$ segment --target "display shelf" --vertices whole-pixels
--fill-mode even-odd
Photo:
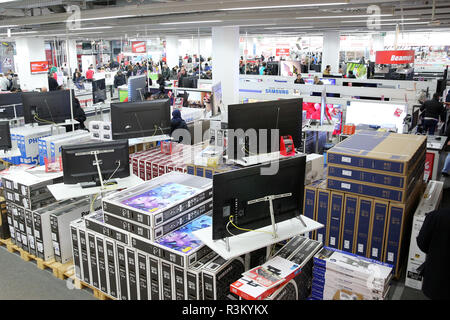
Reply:
[[[281,222],[277,224],[277,238],[273,238],[272,233],[272,225],[256,230],[265,232],[248,232],[228,238],[229,242],[229,250],[227,250],[227,246],[225,240],[212,240],[212,227],[201,229],[193,232],[193,234],[201,240],[205,244],[223,258],[228,260],[242,255],[274,244],[288,239],[298,235],[307,233],[324,227],[323,225],[302,215],[302,218],[306,225],[305,228],[299,218],[294,218]]]

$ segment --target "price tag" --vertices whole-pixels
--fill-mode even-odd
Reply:
[[[341,161],[347,163],[351,163],[351,158],[349,157],[344,157],[344,155],[341,159]]]
[[[347,183],[341,183],[341,188],[349,190],[351,189],[351,185]]]
[[[347,170],[343,170],[342,173],[342,175],[351,177],[352,175],[352,171]]]

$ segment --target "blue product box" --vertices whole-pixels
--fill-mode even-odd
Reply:
[[[372,217],[370,242],[369,258],[382,261],[382,255],[384,247],[384,242],[389,204],[390,203],[376,200],[374,202],[374,209]]]
[[[367,257],[368,249],[369,233],[370,229],[371,217],[373,213],[373,205],[374,201],[372,199],[359,197],[358,210],[359,211],[358,218],[358,222],[355,247],[354,253],[363,257]]]
[[[334,192],[334,190],[331,194],[331,200],[329,214],[329,223],[328,242],[328,246],[334,248],[340,248],[340,240],[342,220],[342,214],[344,202],[344,193]]]
[[[207,178],[212,179],[213,177],[213,169],[211,169],[205,168],[204,171],[204,177]]]
[[[316,233],[316,240],[323,243],[324,245],[328,245],[326,243],[328,231],[328,215],[330,199],[330,191],[321,189],[318,189],[317,210],[317,214],[316,221],[324,225],[324,227],[317,230]]]
[[[195,175],[195,166],[193,165],[187,165],[187,173],[193,175]]]
[[[195,175],[197,176],[204,177],[204,168],[199,166],[198,165],[195,169]]]
[[[349,137],[328,151],[327,158],[328,165],[333,164],[345,166],[375,170],[381,173],[385,172],[406,175],[413,168],[417,161],[426,150],[426,136],[406,135],[386,132],[370,131],[361,131]]]
[[[357,225],[358,217],[358,196],[351,195],[346,193],[344,203],[343,228],[341,246],[341,250],[348,252],[354,252],[355,234],[355,230]]]

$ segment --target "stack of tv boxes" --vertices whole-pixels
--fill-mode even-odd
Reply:
[[[0,239],[6,239],[10,238],[10,234],[9,227],[7,219],[7,204],[5,198],[2,196],[0,196]]]
[[[45,137],[40,138],[38,142],[39,154],[39,165],[45,165],[45,158],[52,161],[56,161],[61,155],[61,149],[62,145],[78,144],[84,142],[88,142],[90,139],[90,135],[88,131],[82,130],[78,130],[70,132],[59,134],[51,136]]]
[[[98,207],[99,201],[92,203],[88,197],[84,197],[62,201],[56,201],[48,190],[47,185],[62,182],[62,173],[55,173],[34,175],[27,172],[18,171],[9,175],[5,175],[2,180],[7,198],[7,217],[11,241],[21,249],[45,261],[53,259],[57,262],[64,263],[69,262],[72,258],[71,244],[68,235],[70,221],[79,218],[88,213],[91,205]],[[33,172],[44,170],[41,166]]]
[[[360,131],[328,150],[327,161],[327,179],[305,186],[304,215],[321,223],[325,226],[310,235],[327,246],[394,265],[394,276],[399,277],[401,262],[407,249],[412,216],[424,187],[423,177],[426,147],[426,137],[373,131]]]
[[[171,172],[112,195],[103,199],[103,209],[71,223],[71,230],[74,262],[78,279],[95,287],[113,298],[131,300],[173,300],[226,299],[232,296],[228,289],[230,283],[236,280],[245,269],[245,260],[241,257],[228,261],[218,256],[193,235],[193,231],[211,226],[212,220],[210,213],[212,206],[212,183],[210,179],[192,176],[185,173]]]
[[[390,288],[390,281],[392,277],[392,265],[384,263],[371,259],[328,247],[325,247],[314,256],[313,278],[311,298],[314,300],[385,300]]]

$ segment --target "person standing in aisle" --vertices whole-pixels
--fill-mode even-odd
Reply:
[[[4,77],[3,73],[0,73],[0,91],[6,91],[8,90],[9,82],[6,78],[7,77]]]
[[[305,82],[303,78],[302,77],[301,73],[299,73],[298,72],[297,77],[294,81],[295,84],[305,84]]]
[[[267,63],[263,62],[261,67],[259,69],[259,75],[264,75],[264,71],[266,70],[266,64]]]
[[[93,80],[94,72],[92,64],[86,72],[86,77],[84,77],[88,80],[86,81],[92,82]]]
[[[435,300],[446,300],[450,299],[450,274],[448,268],[448,263],[450,260],[450,208],[447,207],[427,214],[416,241],[418,246],[426,255],[425,263],[420,267],[423,277],[422,292],[429,298]]]
[[[54,75],[52,72],[50,75],[49,73],[48,81],[49,91],[56,91],[58,89],[59,85],[56,79],[55,80]]]
[[[331,66],[329,65],[327,65],[326,68],[323,73],[325,75],[330,75],[331,71]]]
[[[434,135],[436,127],[440,119],[445,122],[446,111],[444,106],[440,101],[440,97],[438,93],[434,93],[433,98],[424,102],[422,106],[420,107],[420,111],[423,112],[423,120],[424,132],[430,135]]]
[[[127,83],[125,75],[119,70],[116,74],[114,78],[114,87],[117,88]]]

